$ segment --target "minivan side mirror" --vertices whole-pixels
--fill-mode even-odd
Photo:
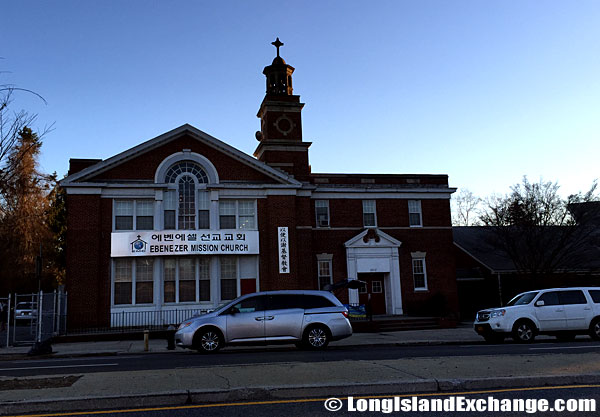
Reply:
[[[539,300],[535,302],[535,306],[538,307],[544,306],[545,304],[543,300]]]

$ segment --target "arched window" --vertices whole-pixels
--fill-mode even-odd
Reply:
[[[183,175],[178,182],[178,230],[190,230],[195,229],[195,183],[193,179],[190,175]]]
[[[210,228],[209,219],[209,202],[208,193],[202,185],[209,182],[208,176],[202,168],[196,162],[184,160],[176,163],[167,170],[165,176],[165,182],[169,185],[169,189],[165,192],[164,201],[164,229],[168,230],[173,229],[183,230],[206,229]]]
[[[182,161],[175,164],[169,168],[165,176],[165,183],[174,183],[179,175],[183,173],[188,173],[192,175],[197,179],[198,183],[204,184],[209,182],[207,176],[205,172],[199,165],[194,162],[190,161]]]

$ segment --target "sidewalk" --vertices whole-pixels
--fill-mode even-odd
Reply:
[[[483,343],[483,339],[474,332],[471,325],[466,324],[453,329],[440,329],[371,333],[355,333],[349,338],[333,342],[329,346],[399,345],[440,344]],[[106,341],[69,343],[57,343],[52,345],[53,356],[72,356],[102,354],[146,353],[144,349],[144,342],[141,337],[139,340]],[[31,346],[20,346],[16,347],[0,348],[0,361],[4,359],[18,355],[26,355]],[[167,347],[167,341],[163,339],[156,339],[150,338],[148,353],[161,353],[172,352]],[[240,349],[236,347],[226,347],[227,350]],[[244,346],[244,350],[252,347]],[[181,347],[176,349],[181,352]]]
[[[14,414],[30,412],[71,411],[95,408],[146,407],[205,403],[209,402],[274,400],[304,397],[326,398],[330,396],[358,395],[368,393],[390,394],[569,384],[579,383],[592,384],[600,383],[600,364],[597,360],[597,353],[585,353],[576,355],[554,354],[526,355],[495,355],[474,357],[464,356],[351,361],[270,363],[124,372],[104,372],[46,377],[52,380],[52,387],[40,389],[14,389],[0,390],[0,414]],[[460,344],[483,343],[469,325],[453,329],[443,329],[381,333],[358,333],[345,340],[334,342],[331,346],[351,346],[421,344]],[[122,341],[61,344],[52,345],[56,356],[70,356],[100,354],[144,353],[144,341]],[[168,352],[165,340],[150,340],[149,354]],[[2,349],[2,356],[26,352],[27,348]],[[0,384],[14,382],[14,377],[0,377]],[[18,378],[18,380],[42,380],[42,374],[32,377]],[[250,349],[246,347],[225,349]]]

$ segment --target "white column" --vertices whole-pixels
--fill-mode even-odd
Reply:
[[[390,281],[392,289],[392,310],[393,314],[398,315],[403,314],[401,286],[400,276],[399,253],[398,248],[392,248],[390,271]]]

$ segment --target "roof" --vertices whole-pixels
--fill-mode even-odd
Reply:
[[[67,187],[79,183],[84,182],[105,171],[109,170],[126,162],[142,154],[146,153],[175,139],[184,135],[188,135],[202,143],[207,145],[272,178],[280,183],[296,186],[300,186],[302,184],[285,173],[270,166],[254,158],[218,139],[188,124],[185,124],[179,127],[118,154],[112,157],[94,164],[75,173],[67,177],[60,182],[63,187]]]
[[[454,243],[457,247],[483,265],[493,273],[504,273],[515,272],[516,268],[509,255],[496,244],[494,242],[496,238],[492,229],[487,227],[478,227],[472,226],[470,227],[453,227],[453,231]]]
[[[518,269],[508,253],[504,250],[497,234],[493,227],[477,226],[453,227],[454,245],[495,274],[517,273]],[[563,272],[600,273],[600,228],[591,229],[587,228],[580,231],[586,238],[585,244],[572,246],[570,251],[562,255],[563,259],[560,268],[554,272]],[[552,256],[551,250],[561,244],[554,243],[561,238],[561,227],[545,227],[542,234],[550,244],[544,246],[540,244],[537,248],[545,250],[544,256],[548,257]],[[521,245],[518,241],[516,245],[525,248],[526,244]]]

